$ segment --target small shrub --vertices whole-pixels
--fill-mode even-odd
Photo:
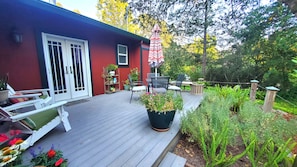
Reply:
[[[236,86],[234,88],[228,87],[217,87],[205,93],[205,96],[199,108],[188,113],[182,117],[181,124],[181,131],[189,136],[192,140],[197,142],[203,151],[204,158],[207,162],[207,166],[227,166],[233,163],[241,157],[246,155],[250,158],[250,163],[254,166],[286,166],[288,153],[291,151],[294,144],[290,139],[294,137],[297,133],[297,122],[296,117],[293,117],[289,120],[284,119],[282,115],[271,112],[263,112],[257,104],[248,100],[248,95],[247,90],[243,90]],[[229,156],[226,149],[228,145],[232,146],[245,145],[246,149],[237,155]],[[234,106],[239,108],[234,112],[230,110]]]

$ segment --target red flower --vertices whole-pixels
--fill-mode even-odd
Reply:
[[[21,130],[10,130],[9,132],[11,136],[19,135],[21,132]]]
[[[49,158],[51,158],[55,156],[56,152],[52,149],[50,149],[47,154]]]
[[[6,142],[4,141],[8,140],[8,136],[4,134],[0,134],[0,142]]]
[[[65,159],[61,158],[59,160],[55,162],[55,166],[60,166],[64,160]]]
[[[10,147],[11,146],[15,144],[19,144],[23,142],[24,141],[20,138],[15,138],[10,141],[9,142]]]

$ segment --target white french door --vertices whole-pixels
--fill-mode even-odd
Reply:
[[[45,57],[47,73],[48,82],[50,89],[55,101],[76,99],[88,96],[91,96],[90,83],[90,78],[88,53],[89,53],[86,41],[63,37],[46,34],[43,33],[43,42]]]

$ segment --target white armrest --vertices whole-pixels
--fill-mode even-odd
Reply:
[[[66,101],[60,101],[62,102],[58,102],[42,108],[35,110],[19,114],[9,117],[11,118],[13,122],[15,122],[19,120],[23,119],[35,114],[45,111],[50,109],[55,108],[62,106],[68,102]]]
[[[10,111],[15,110],[26,107],[35,105],[36,103],[40,103],[43,101],[40,99],[35,99],[37,100],[32,100],[21,102],[14,104],[11,105],[6,107],[2,107],[7,111]]]
[[[28,98],[37,97],[37,98],[43,94],[40,93],[36,93],[34,94],[30,94],[16,95],[11,95],[7,98]]]
[[[49,89],[34,89],[30,90],[21,90],[16,92],[27,93],[31,93],[42,92],[49,91]]]

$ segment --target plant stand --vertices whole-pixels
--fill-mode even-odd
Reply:
[[[148,115],[150,123],[151,123],[152,129],[153,129],[159,132],[163,132],[168,131],[173,121],[175,114],[176,111],[175,110],[166,112],[159,112],[151,111],[147,110]]]
[[[119,69],[115,70],[111,75],[110,72],[108,72],[106,68],[103,67],[103,72],[104,76],[106,76],[104,79],[103,77],[104,81],[104,92],[105,94],[109,94],[117,92],[121,90],[120,79],[120,74]]]

